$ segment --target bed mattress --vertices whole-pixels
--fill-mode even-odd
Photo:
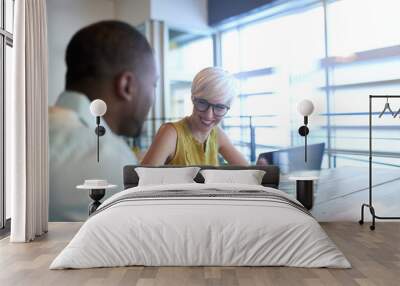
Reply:
[[[183,184],[146,186],[132,188],[116,194],[105,201],[93,215],[89,217],[72,240],[51,264],[50,269],[110,267],[134,265],[155,266],[279,266],[349,268],[350,264],[343,254],[336,246],[309,212],[297,201],[280,190],[254,185],[228,184],[194,184]]]

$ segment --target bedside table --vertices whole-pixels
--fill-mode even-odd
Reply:
[[[299,202],[303,204],[303,206],[309,210],[313,207],[313,185],[314,181],[318,179],[318,177],[314,176],[290,176],[288,179],[292,181],[296,181],[296,198]]]
[[[80,189],[89,190],[89,197],[94,201],[88,206],[88,210],[89,216],[94,212],[97,210],[97,209],[101,204],[100,200],[104,197],[106,190],[107,189],[111,189],[117,187],[117,185],[108,184],[107,180],[100,180],[94,179],[96,180],[85,180],[84,184],[83,185],[79,185],[75,188]]]

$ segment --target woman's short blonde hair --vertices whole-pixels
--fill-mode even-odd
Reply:
[[[220,100],[229,106],[236,95],[238,94],[237,83],[236,79],[230,73],[223,69],[219,67],[207,67],[199,72],[194,78],[193,80],[191,89],[192,97],[205,99],[209,100],[213,99]]]

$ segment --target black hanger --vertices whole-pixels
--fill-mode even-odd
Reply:
[[[400,112],[400,107],[399,110],[395,113],[393,117],[396,118],[397,116]]]
[[[397,110],[397,112],[394,116],[394,112],[391,109],[388,101],[388,97],[387,99],[386,97],[387,101],[385,104],[383,111],[379,114],[379,118],[383,116],[384,113],[388,110],[389,110],[392,116],[395,117],[396,117],[400,110],[400,108],[398,112]]]

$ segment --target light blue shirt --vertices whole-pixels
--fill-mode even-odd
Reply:
[[[101,123],[106,129],[105,135],[100,138],[100,162],[97,162],[97,137],[95,133],[96,119],[90,114],[90,101],[85,95],[77,92],[66,91],[61,94],[54,107],[49,107],[49,136],[50,162],[49,221],[85,221],[88,216],[88,206],[92,201],[88,195],[89,190],[78,190],[75,186],[83,184],[85,179],[106,179],[109,183],[118,185],[117,189],[106,191],[106,198],[118,191],[123,190],[123,166],[130,164],[137,164],[137,160],[133,152],[122,138],[114,134],[102,118]]]

